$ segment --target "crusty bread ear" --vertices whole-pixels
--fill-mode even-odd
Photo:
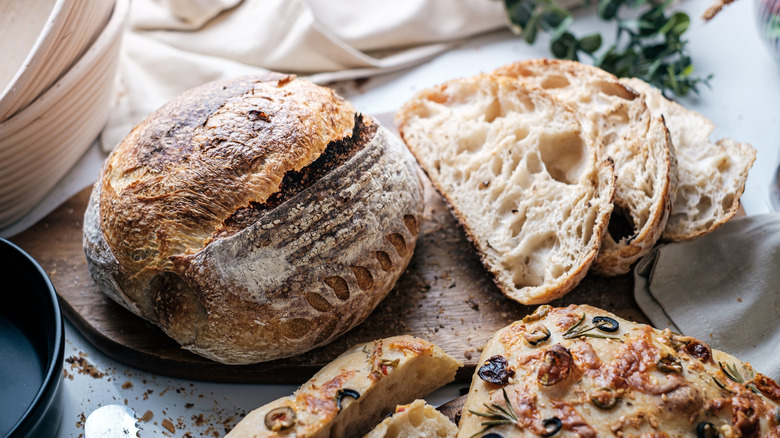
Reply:
[[[363,438],[454,438],[458,430],[456,425],[445,416],[423,400],[419,399],[408,405],[397,406],[394,414],[384,420],[367,434]]]
[[[397,336],[354,346],[327,365],[299,388],[290,396],[273,401],[249,413],[226,437],[231,438],[291,437],[304,438],[322,438],[359,437],[366,433],[399,404],[404,404],[425,396],[454,379],[456,371],[462,364],[428,341],[410,336]]]
[[[595,258],[606,230],[614,194],[614,175],[611,163],[597,160],[596,139],[590,122],[544,91],[527,87],[515,79],[492,75],[482,75],[470,78],[454,80],[420,92],[402,106],[395,116],[399,132],[437,189],[444,197],[478,251],[485,266],[492,274],[498,287],[509,297],[524,304],[543,303],[560,297],[573,288],[584,276]]]
[[[749,171],[757,154],[752,146],[729,139],[722,139],[713,144],[709,139],[714,129],[714,124],[699,114],[665,98],[659,90],[638,78],[621,79],[622,83],[644,95],[648,106],[655,115],[663,115],[672,138],[678,162],[678,188],[670,218],[662,235],[662,239],[675,241],[688,240],[711,232],[734,216],[739,209],[739,199],[744,190]]]
[[[640,94],[621,84],[615,76],[595,67],[572,61],[540,59],[532,59],[509,64],[498,69],[493,73],[516,78],[524,82],[544,89],[587,117],[593,122],[602,141],[599,153],[601,159],[611,158],[614,162],[616,177],[615,210],[611,216],[609,229],[592,269],[603,275],[617,275],[629,272],[632,264],[651,250],[661,235],[666,225],[676,188],[676,165],[670,138],[663,119],[652,115]]]

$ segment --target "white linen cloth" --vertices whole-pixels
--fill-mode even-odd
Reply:
[[[270,70],[297,74],[319,83],[374,75],[404,68],[427,61],[466,37],[506,27],[506,17],[501,0],[206,0],[133,0],[120,66],[121,98],[101,137],[103,150],[109,151],[145,116],[185,90],[209,81]]]
[[[656,328],[666,328],[699,339],[752,365],[759,372],[780,381],[780,214],[766,214],[733,219],[710,234],[691,241],[666,244],[658,247],[635,265],[635,297],[638,305]]]
[[[13,225],[0,230],[0,237],[10,237],[23,231],[44,217],[63,202],[95,181],[104,158],[130,131],[133,127],[150,113],[184,91],[210,81],[271,70],[293,74],[321,83],[376,75],[409,67],[425,62],[471,36],[507,27],[502,0],[148,0],[132,0],[128,27],[124,36],[119,68],[117,100],[99,139],[47,197],[32,211]]]

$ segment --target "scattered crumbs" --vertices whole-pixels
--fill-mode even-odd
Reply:
[[[164,419],[162,422],[162,426],[171,433],[173,433],[175,432],[175,428],[172,422],[168,419]]]
[[[193,416],[192,419],[195,425],[199,427],[206,423],[205,422],[203,415],[204,414],[198,414],[197,416]]]
[[[471,350],[467,350],[464,352],[464,356],[467,360],[471,360],[472,358],[472,352]]]
[[[70,373],[69,374],[68,370],[63,368],[63,378],[66,378],[70,380],[73,380],[74,376]]]
[[[737,300],[738,302],[742,302],[742,298],[740,297],[738,297]]]
[[[479,309],[479,303],[475,300],[472,298],[470,298],[464,301],[469,305],[469,307],[477,312]]]
[[[143,400],[148,400],[149,395],[153,393],[154,391],[151,389],[147,389],[143,394]]]
[[[126,381],[126,382],[122,384],[122,389],[129,389],[133,387],[133,385],[131,381]]]
[[[83,426],[86,421],[86,417],[84,413],[85,412],[81,412],[78,417],[78,419],[76,422],[76,428],[80,430]]]
[[[190,409],[194,407],[194,404],[192,403],[186,403],[184,407],[188,409]]]
[[[72,370],[75,369],[81,374],[89,375],[94,378],[101,378],[105,376],[105,374],[101,372],[86,360],[85,357],[80,355],[79,357],[71,356],[65,359],[65,362],[69,363]]]
[[[150,421],[154,416],[153,412],[151,410],[147,410],[143,415],[143,416],[139,418],[139,420],[145,422],[145,423]]]

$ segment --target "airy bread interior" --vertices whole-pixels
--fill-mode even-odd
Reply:
[[[422,91],[404,105],[395,116],[399,132],[433,183],[446,199],[479,252],[484,264],[493,275],[499,288],[511,298],[525,304],[548,302],[570,291],[585,274],[595,258],[607,226],[614,194],[614,175],[611,163],[598,161],[595,137],[591,123],[542,90],[530,88],[513,79],[489,75],[456,80]]]
[[[733,217],[739,209],[739,199],[744,190],[749,171],[756,157],[755,149],[751,145],[726,138],[713,143],[710,139],[715,124],[699,114],[665,98],[659,90],[639,79],[621,79],[622,83],[643,94],[649,108],[654,114],[663,116],[672,138],[678,163],[678,187],[671,214],[662,235],[663,239],[676,241],[687,240],[709,233]]]
[[[395,413],[371,430],[364,438],[407,438],[411,437],[424,438],[454,438],[457,433],[457,426],[445,416],[423,400],[419,399],[408,405],[397,406]]]
[[[509,64],[498,69],[494,73],[515,78],[544,89],[592,121],[602,141],[599,152],[600,158],[613,160],[617,177],[615,199],[616,208],[611,217],[609,229],[592,270],[604,275],[617,275],[629,272],[632,264],[651,250],[661,235],[667,221],[676,187],[676,166],[671,140],[662,118],[651,114],[640,94],[621,84],[616,77],[598,68],[573,61],[538,59],[532,59]]]

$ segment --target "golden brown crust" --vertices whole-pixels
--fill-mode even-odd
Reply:
[[[354,111],[349,103],[338,97],[332,91],[286,75],[268,74],[259,77],[212,83],[188,91],[154,113],[135,128],[108,159],[102,176],[101,219],[109,243],[125,275],[130,281],[148,271],[161,271],[171,268],[171,256],[193,253],[203,248],[220,225],[238,209],[254,202],[263,202],[279,189],[282,177],[287,171],[300,169],[314,161],[330,142],[351,135],[354,122]]]
[[[91,273],[103,291],[125,307],[156,324],[188,350],[225,363],[250,363],[295,355],[324,344],[363,321],[390,290],[411,258],[422,216],[422,190],[413,158],[398,140],[372,119],[358,114],[331,90],[283,75],[272,74],[210,84],[191,91],[157,111],[134,130],[107,161],[101,181],[96,184],[85,217],[84,244]]]
[[[250,412],[227,436],[232,438],[289,437],[307,438],[324,437],[358,437],[367,432],[398,404],[408,403],[429,393],[454,379],[456,371],[461,364],[438,347],[425,340],[406,335],[402,335],[357,345],[351,348],[323,368],[291,395],[271,402]],[[295,416],[295,421],[287,427],[275,430],[266,423],[269,414],[282,407]]]
[[[475,374],[461,421],[459,437],[479,436],[486,418],[472,412],[485,413],[492,403],[506,409],[508,399],[519,420],[488,429],[506,438],[547,434],[551,436],[711,436],[698,429],[715,428],[721,436],[776,436],[780,431],[779,407],[775,398],[780,388],[770,379],[753,371],[750,366],[695,339],[627,321],[595,307],[571,305],[565,308],[542,306],[533,314],[497,332],[487,344],[480,359],[481,366]]]

